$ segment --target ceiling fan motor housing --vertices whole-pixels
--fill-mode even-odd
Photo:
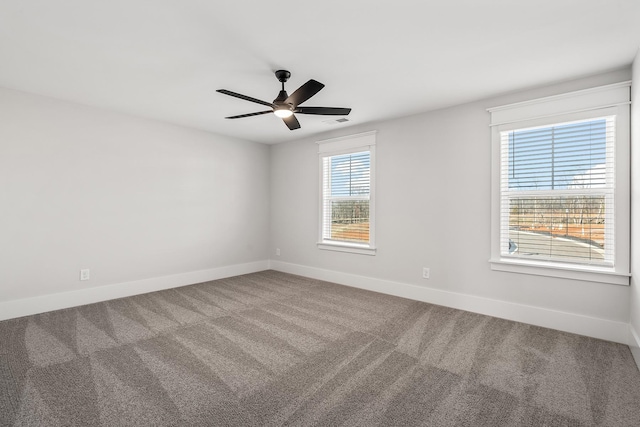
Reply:
[[[291,105],[289,104],[285,104],[285,102],[284,102],[288,97],[288,95],[286,91],[285,90],[281,90],[278,95],[276,99],[273,102],[274,104],[279,105]]]

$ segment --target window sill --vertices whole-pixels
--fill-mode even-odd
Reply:
[[[373,248],[367,245],[347,243],[323,242],[318,242],[317,247],[322,250],[327,250],[351,253],[374,256],[376,253],[376,248]]]
[[[548,263],[537,261],[514,260],[501,258],[490,260],[492,270],[524,274],[544,276],[577,280],[628,286],[629,284],[630,274],[617,272],[613,268],[586,266],[576,266],[563,264]]]

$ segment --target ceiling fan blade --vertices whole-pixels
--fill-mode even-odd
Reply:
[[[294,106],[294,108],[301,104],[313,96],[321,90],[325,85],[315,80],[311,79],[301,86],[286,99],[285,102]]]
[[[351,112],[351,108],[324,107],[298,107],[295,112],[303,114],[326,115],[347,115]]]
[[[227,117],[224,118],[226,119],[234,119],[248,117],[265,114],[272,113],[273,113],[273,110],[269,110],[267,111],[263,111],[245,114]]]
[[[301,127],[300,124],[294,114],[289,117],[285,118],[283,118],[283,120],[289,129],[292,130],[298,129]]]
[[[252,102],[260,104],[274,108],[274,104],[244,95],[227,90],[223,89],[218,89],[217,92],[234,97]]]

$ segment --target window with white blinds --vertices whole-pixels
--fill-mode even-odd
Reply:
[[[587,264],[612,266],[614,261],[614,214],[615,164],[614,160],[615,116],[610,116],[553,125],[501,132],[501,223],[500,234],[501,256]]]
[[[630,267],[630,81],[497,107],[490,109],[492,136],[491,266],[493,270],[625,285],[629,285]]]
[[[319,142],[320,166],[320,238],[318,244],[321,249],[329,249],[359,253],[372,254],[375,249],[374,245],[373,212],[374,201],[373,182],[375,133],[367,133]]]

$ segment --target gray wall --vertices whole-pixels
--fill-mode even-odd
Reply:
[[[0,88],[0,302],[215,268],[267,259],[269,186],[269,146],[243,141],[11,90]],[[79,282],[80,268],[91,268],[91,280]]]
[[[631,136],[632,165],[631,172],[632,176],[631,189],[632,193],[631,200],[631,248],[632,253],[631,262],[631,272],[632,270],[630,309],[631,325],[632,331],[636,335],[631,337],[632,347],[637,362],[640,367],[640,343],[638,335],[640,331],[640,278],[638,277],[640,274],[640,50],[633,64],[633,80],[636,83],[632,85],[632,103],[631,122],[632,131]]]
[[[490,257],[490,179],[491,150],[489,116],[485,108],[631,79],[631,69],[623,70],[414,116],[333,131],[318,138],[279,144],[271,148],[271,257],[274,261],[324,271],[336,271],[350,275],[384,279],[390,287],[395,283],[451,292],[450,302],[458,296],[471,296],[523,305],[614,322],[623,327],[629,320],[629,287],[492,271],[488,261]],[[377,162],[376,224],[377,256],[369,256],[319,250],[316,246],[318,230],[318,165],[316,140],[345,135],[378,129],[376,152]],[[428,281],[421,278],[422,266],[431,268],[431,277]],[[275,256],[275,248],[280,248],[281,256]],[[394,293],[392,289],[382,289]]]

